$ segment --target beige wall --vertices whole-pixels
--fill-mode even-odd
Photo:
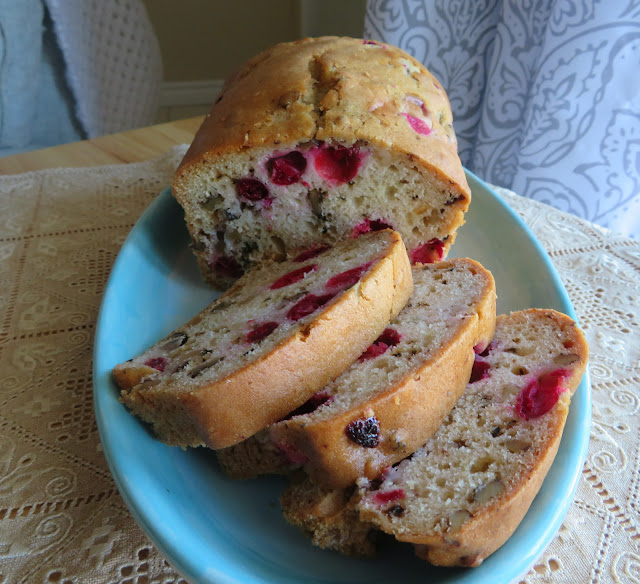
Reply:
[[[319,36],[328,35],[362,37],[366,4],[366,0],[301,0],[301,36]]]
[[[222,79],[247,59],[261,50],[273,44],[306,36],[316,36],[327,34],[361,36],[364,16],[365,0],[143,0],[159,40],[163,56],[165,81],[174,82],[217,79]]]

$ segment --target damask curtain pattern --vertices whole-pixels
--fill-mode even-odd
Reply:
[[[368,0],[364,36],[399,46],[425,64],[437,76],[450,96],[462,163],[486,181],[513,189],[520,194],[546,203],[631,237],[640,238],[640,0]]]

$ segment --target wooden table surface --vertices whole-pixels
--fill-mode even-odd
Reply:
[[[153,158],[160,155],[174,145],[191,142],[202,121],[203,116],[170,122],[91,139],[0,158],[0,174],[15,174],[48,168],[63,167],[97,166],[111,164],[137,162]]]

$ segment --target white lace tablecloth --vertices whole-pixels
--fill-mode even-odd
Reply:
[[[175,583],[183,581],[142,533],[120,498],[102,453],[93,413],[92,392],[92,347],[96,319],[107,278],[122,242],[142,211],[168,183],[185,147],[177,147],[158,160],[136,164],[84,169],[59,169],[0,177],[0,583]],[[523,217],[548,251],[565,284],[591,348],[593,419],[590,448],[574,502],[558,535],[522,582],[531,583],[640,583],[640,243],[611,234],[587,222],[499,188],[497,192]]]

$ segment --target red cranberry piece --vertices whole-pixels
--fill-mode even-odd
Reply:
[[[331,293],[318,296],[314,294],[308,294],[296,303],[287,313],[287,317],[289,320],[296,321],[314,312],[331,300],[335,295],[334,293]]]
[[[261,324],[257,326],[247,334],[245,340],[249,343],[256,343],[261,341],[271,334],[278,326],[277,322],[270,321]]]
[[[384,492],[377,492],[372,498],[373,502],[380,505],[384,505],[392,502],[397,500],[406,498],[406,493],[402,488],[399,488]]]
[[[244,274],[243,270],[239,264],[234,258],[224,256],[215,259],[212,265],[212,267],[216,274],[222,277],[232,279],[238,279]]]
[[[253,202],[269,200],[269,192],[266,186],[262,182],[257,179],[251,178],[242,178],[236,182],[235,187],[238,197]]]
[[[331,248],[327,245],[322,245],[320,246],[314,246],[302,252],[292,260],[296,262],[302,262],[314,258]]]
[[[284,275],[274,282],[269,288],[273,290],[281,288],[295,283],[303,279],[306,274],[317,269],[317,264],[313,264],[311,265],[307,265],[292,271]]]
[[[552,372],[544,374],[530,382],[517,396],[515,409],[519,416],[526,420],[534,419],[539,417],[550,411],[557,402],[561,393],[566,390],[561,385],[569,375],[569,371],[563,369],[559,369]]]
[[[163,372],[167,364],[167,359],[164,357],[154,357],[156,358],[151,358],[144,362],[144,365],[148,366],[161,372]]]
[[[482,361],[476,358],[473,363],[471,375],[469,383],[474,383],[483,379],[487,378],[489,375],[490,364],[484,361]]]
[[[431,133],[431,129],[427,123],[423,120],[409,114],[404,113],[403,115],[405,116],[413,130],[418,133],[423,135],[427,135]]]
[[[335,186],[350,182],[356,175],[360,166],[362,159],[361,155],[356,147],[347,148],[345,147],[326,147],[318,150],[314,163],[315,168],[319,176]]]
[[[417,263],[426,264],[435,262],[441,260],[444,254],[444,242],[436,238],[433,238],[427,242],[413,249],[410,254],[410,261],[415,264]]]
[[[359,281],[363,274],[372,265],[372,261],[351,269],[331,277],[326,284],[326,288],[331,289],[345,289],[353,285]]]
[[[474,353],[482,357],[487,357],[492,350],[493,350],[494,346],[493,342],[489,342],[485,347],[484,343],[481,343],[473,347]]]
[[[349,423],[345,429],[347,437],[353,442],[361,446],[368,448],[372,448],[377,447],[380,442],[380,422],[373,416],[368,418],[355,420]]]
[[[398,344],[401,338],[401,335],[395,329],[391,328],[386,328],[380,336],[378,337],[377,342],[381,342],[385,343],[389,346],[394,346]]]
[[[379,219],[375,220],[366,219],[359,224],[355,226],[352,232],[352,237],[357,237],[361,234],[373,231],[380,231],[386,229],[392,229],[393,227],[388,223],[384,221]]]
[[[397,331],[391,328],[387,328],[381,334],[365,351],[358,359],[360,362],[374,358],[386,352],[389,348],[398,344],[401,337]]]
[[[358,359],[359,362],[361,362],[375,358],[383,354],[388,350],[389,346],[385,343],[373,342]]]
[[[270,159],[267,164],[270,179],[274,184],[281,185],[290,185],[299,182],[302,175],[307,165],[307,160],[301,152],[293,151],[288,154]]]
[[[307,414],[313,412],[325,403],[329,403],[333,400],[333,396],[332,396],[326,392],[317,392],[302,405],[288,415],[285,419],[289,419],[295,416]]]

